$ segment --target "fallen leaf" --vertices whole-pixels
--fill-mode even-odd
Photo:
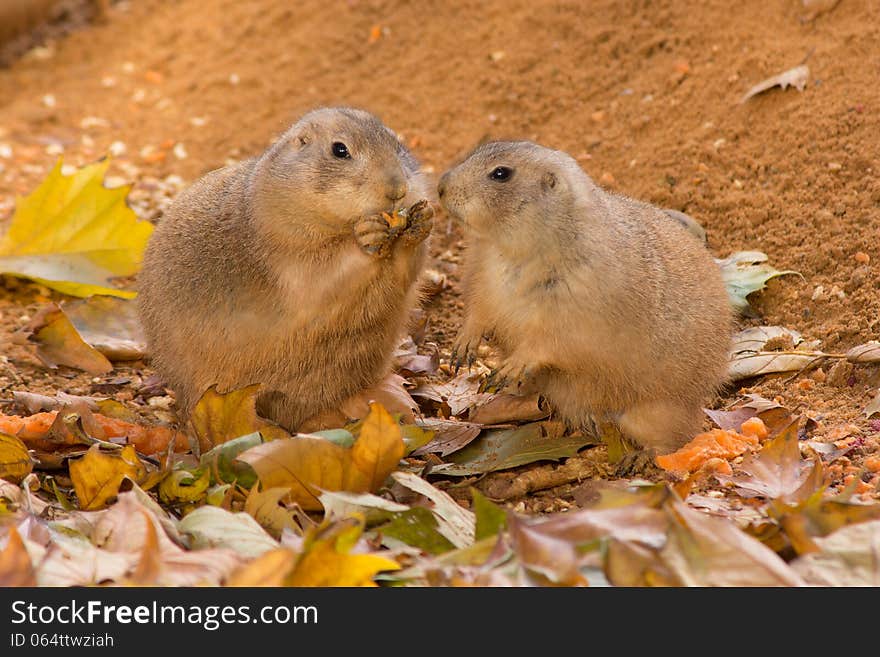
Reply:
[[[392,354],[392,358],[395,370],[407,372],[414,374],[430,375],[435,373],[439,365],[439,352],[435,347],[430,355],[418,354],[418,347],[411,336],[408,336],[397,348]]]
[[[538,394],[525,396],[504,393],[493,396],[484,403],[472,407],[469,414],[469,421],[476,424],[487,425],[535,421],[547,417],[550,413],[550,407],[546,400]]]
[[[878,390],[877,394],[871,402],[867,406],[864,411],[865,418],[870,418],[875,415],[880,413],[880,390]]]
[[[824,538],[816,538],[815,543],[819,551],[801,556],[792,562],[792,566],[804,579],[809,584],[815,586],[841,586],[845,587],[862,586],[880,587],[880,521],[875,520],[845,527]]]
[[[377,554],[354,553],[353,550],[363,530],[363,523],[350,519],[310,531],[305,538],[303,550],[293,570],[285,579],[285,585],[294,586],[375,587],[374,577],[380,572],[399,570],[400,566],[397,562]]]
[[[189,513],[178,523],[178,530],[183,534],[189,536],[192,549],[213,548],[222,547],[232,549],[244,558],[255,558],[270,550],[277,548],[278,544],[249,514],[241,512],[235,513],[214,506],[202,506]]]
[[[475,517],[473,513],[461,507],[451,496],[435,487],[423,479],[411,473],[400,471],[391,475],[398,483],[430,500],[434,505],[429,509],[438,519],[438,531],[445,537],[457,548],[466,547],[474,542],[475,530]]]
[[[345,448],[319,436],[300,434],[293,438],[271,441],[243,452],[238,458],[252,466],[264,488],[285,487],[291,490],[291,498],[307,510],[321,511],[319,497],[321,490],[359,492],[376,491],[398,464],[404,453],[404,446],[399,425],[381,405],[374,403],[368,416],[364,419],[360,433],[351,448]]]
[[[285,528],[291,529],[296,533],[300,533],[300,528],[284,503],[289,494],[289,488],[272,488],[259,492],[255,486],[250,491],[245,502],[244,511],[249,514],[273,537],[278,539]]]
[[[771,279],[778,276],[799,273],[791,270],[780,271],[767,264],[768,257],[764,253],[755,251],[736,252],[723,259],[715,259],[721,270],[722,275],[732,306],[737,312],[744,314],[751,311],[747,298],[751,293],[764,289],[766,282]]]
[[[29,587],[36,586],[36,577],[31,559],[25,547],[24,543],[15,526],[10,526],[7,533],[6,545],[0,552],[0,587]]]
[[[791,371],[799,371],[827,357],[824,352],[803,350],[793,348],[802,341],[798,333],[781,327],[751,327],[739,332],[733,336],[728,365],[728,376],[735,381],[764,374]],[[779,350],[763,350],[771,340],[790,339],[794,345],[791,349]]]
[[[299,558],[299,554],[293,550],[285,547],[280,547],[268,551],[236,570],[226,581],[226,586],[237,587],[282,586]]]
[[[538,584],[549,584],[561,586],[584,586],[587,582],[579,570],[582,560],[577,543],[534,529],[512,514],[508,521],[512,548],[523,566],[540,577]]]
[[[510,468],[542,460],[556,460],[575,455],[583,446],[597,444],[595,437],[584,434],[561,435],[555,423],[535,422],[511,429],[497,429],[484,431],[479,438],[450,456],[450,463],[435,466],[432,472],[452,476],[466,476]]]
[[[876,341],[870,341],[870,342],[856,346],[848,350],[845,355],[848,361],[855,363],[871,363],[880,362],[880,342]]]
[[[214,385],[204,392],[196,404],[190,418],[192,430],[197,439],[202,452],[206,452],[219,445],[248,434],[259,432],[265,440],[272,440],[290,438],[289,434],[277,425],[257,415],[256,402],[260,385],[255,384],[225,393],[219,393]]]
[[[479,541],[486,538],[497,536],[507,525],[507,514],[502,508],[493,503],[476,489],[471,489],[475,522],[475,541]]]
[[[382,544],[393,549],[401,545],[412,547],[428,554],[435,555],[447,553],[455,549],[455,545],[440,531],[438,517],[429,509],[422,507],[414,507],[403,511],[390,514],[385,523],[377,527],[376,531],[381,537]]]
[[[14,334],[14,341],[19,344],[32,344],[36,346],[36,354],[46,367],[54,369],[61,365],[79,369],[92,374],[104,374],[112,371],[113,365],[106,357],[84,341],[68,318],[56,304],[52,303],[40,309],[30,322]]]
[[[353,514],[358,513],[364,516],[367,524],[371,524],[374,519],[370,515],[384,518],[390,513],[404,512],[409,510],[408,506],[368,493],[352,493],[344,491],[322,491],[319,498],[324,509],[326,519],[343,519]]]
[[[770,77],[755,85],[746,92],[738,103],[743,104],[752,97],[767,90],[777,86],[784,90],[789,86],[793,86],[799,91],[803,91],[806,85],[810,74],[809,67],[805,65],[800,65],[784,72]]]
[[[804,582],[799,575],[772,550],[739,529],[731,522],[723,518],[713,517],[692,509],[672,495],[666,503],[667,510],[673,520],[668,535],[668,540],[659,553],[663,561],[685,586],[802,586]]]
[[[0,241],[0,272],[33,280],[65,294],[83,297],[98,293],[132,299],[136,292],[111,287],[111,279],[134,275],[140,267],[143,253],[153,229],[149,222],[139,220],[126,203],[129,186],[107,189],[100,184],[110,164],[108,159],[79,169],[71,176],[61,175],[62,164],[60,160],[39,187],[27,197],[17,199],[17,206],[8,231]]]
[[[794,420],[789,427],[778,436],[765,444],[759,452],[746,456],[738,467],[745,473],[733,476],[715,475],[723,482],[729,482],[735,485],[739,494],[744,497],[760,496],[769,499],[778,499],[788,502],[800,502],[815,491],[803,491],[802,487],[811,471],[811,464],[801,457],[798,438],[798,421]],[[800,499],[796,496],[799,492],[805,495]]]
[[[441,456],[445,456],[461,449],[474,440],[482,432],[482,426],[473,423],[454,420],[447,420],[440,418],[425,418],[420,421],[420,425],[434,432],[434,436],[429,443],[411,452],[415,456],[431,453],[436,453]]]
[[[113,552],[95,547],[86,537],[52,530],[50,544],[45,555],[36,566],[37,586],[84,586],[120,582],[136,567],[140,557],[139,553],[129,553]]]
[[[136,302],[105,295],[97,295],[81,300],[63,302],[60,308],[74,327],[84,342],[91,346],[111,361],[129,361],[141,359],[146,355],[146,340],[138,317]]]
[[[486,401],[495,395],[491,393],[480,393],[479,388],[482,379],[480,375],[465,372],[444,383],[432,383],[419,386],[412,391],[412,396],[425,398],[440,402],[444,402],[449,406],[451,415],[458,416],[470,408]]]
[[[20,483],[33,469],[33,463],[27,448],[19,438],[8,434],[0,433],[0,479],[5,479],[14,483]]]
[[[82,458],[71,461],[69,465],[70,476],[82,510],[94,510],[104,508],[111,499],[116,497],[123,479],[127,477],[138,483],[146,474],[146,470],[132,446],[128,445],[119,450],[112,452],[102,451],[100,445],[94,444]]]
[[[397,374],[389,373],[385,378],[373,386],[349,398],[336,409],[330,409],[304,421],[298,429],[303,433],[315,433],[324,429],[333,429],[364,418],[369,414],[372,402],[379,403],[390,413],[399,415],[404,422],[411,424],[415,421],[415,414],[418,410],[418,406],[405,388],[406,380]]]
[[[256,474],[251,466],[237,459],[241,453],[264,442],[260,432],[254,432],[225,442],[218,445],[202,455],[199,462],[200,467],[207,469],[211,474],[212,482],[236,483],[243,488],[251,489],[257,480]]]
[[[159,498],[165,504],[173,506],[179,506],[196,503],[204,498],[211,481],[210,472],[206,469],[197,468],[191,471],[186,469],[179,469],[171,471],[168,475],[163,478],[159,485]]]

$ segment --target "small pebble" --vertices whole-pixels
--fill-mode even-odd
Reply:
[[[13,151],[12,147],[8,144],[0,143],[0,158],[9,159],[13,156]]]
[[[57,103],[55,96],[52,94],[45,94],[42,98],[43,105],[49,108],[53,108],[56,107]]]
[[[818,284],[814,290],[811,297],[811,300],[814,301],[818,300],[824,292],[824,286]]]
[[[229,83],[233,85],[238,85],[240,82],[240,76],[236,73],[232,73],[229,77]]]
[[[834,162],[829,162],[827,166],[829,170],[834,171],[838,171],[842,169],[842,165],[840,163]]]
[[[189,120],[190,124],[196,127],[200,127],[204,126],[207,122],[207,118],[203,117],[191,117]]]
[[[111,143],[108,149],[109,153],[114,157],[118,157],[122,155],[127,151],[127,147],[125,143],[117,140]]]
[[[859,251],[853,255],[855,261],[861,264],[868,264],[870,261],[870,257],[867,253]]]
[[[188,156],[188,154],[183,143],[179,142],[174,145],[172,152],[177,159],[186,159]]]
[[[600,183],[607,185],[613,185],[616,181],[613,175],[609,172],[604,172],[600,178]]]

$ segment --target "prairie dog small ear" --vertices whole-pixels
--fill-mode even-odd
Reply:
[[[547,171],[543,175],[541,181],[541,185],[544,190],[548,192],[556,188],[559,181],[556,175],[552,172]]]

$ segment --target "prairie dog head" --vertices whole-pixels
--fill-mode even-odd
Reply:
[[[403,208],[425,197],[426,186],[417,162],[393,132],[375,116],[363,110],[341,107],[312,110],[296,122],[259,160],[254,178],[253,198],[260,214],[282,224],[273,226],[274,230],[283,231],[285,218],[297,223],[305,221],[333,230],[349,225],[361,216]]]
[[[531,142],[492,142],[479,146],[463,162],[446,172],[441,178],[438,189],[441,204],[451,216],[461,221],[475,233],[501,239],[540,234],[548,223],[570,215],[574,205],[573,187],[583,187],[588,178],[573,159],[565,153],[540,146]]]

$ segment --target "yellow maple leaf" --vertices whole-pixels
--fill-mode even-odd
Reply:
[[[101,183],[110,163],[109,158],[100,162],[83,167],[70,176],[62,176],[60,160],[36,190],[26,197],[17,199],[17,206],[9,229],[0,242],[0,273],[31,279],[65,294],[84,297],[97,293],[132,299],[137,293],[110,286],[112,278],[133,275],[139,270],[145,247],[154,228],[148,221],[139,221],[125,201],[129,186],[106,189]]]
[[[100,446],[96,444],[92,446],[82,458],[71,462],[69,466],[70,476],[82,510],[97,510],[105,507],[109,500],[117,496],[122,481],[126,477],[138,482],[146,476],[146,469],[139,459],[133,445],[127,445],[120,450],[109,453],[100,450]]]
[[[376,491],[395,468],[404,454],[405,447],[400,426],[380,404],[373,403],[369,414],[363,422],[360,434],[350,449],[317,435],[298,435],[292,438],[270,441],[247,450],[236,458],[252,466],[264,488],[282,487],[290,489],[291,499],[307,510],[321,511],[323,507],[318,499],[319,490],[357,492]]]
[[[364,529],[364,517],[352,517],[343,521],[326,524],[310,529],[304,538],[302,550],[298,553],[291,549],[284,547],[268,551],[233,574],[227,583],[231,586],[348,587],[375,587],[374,577],[378,572],[398,570],[402,567],[396,561],[374,553],[351,553]]]

